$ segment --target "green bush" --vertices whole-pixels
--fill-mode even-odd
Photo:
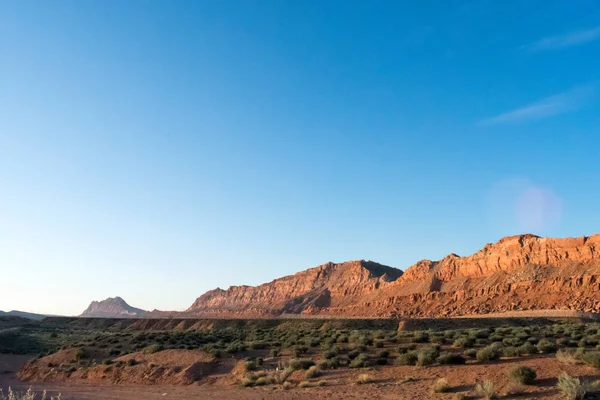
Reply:
[[[496,348],[492,346],[487,346],[487,347],[480,349],[476,354],[476,359],[481,362],[487,362],[493,360],[497,360],[500,356],[500,351]]]
[[[318,377],[322,375],[321,369],[320,369],[316,366],[312,366],[307,369],[305,376],[308,379]]]
[[[537,350],[543,353],[553,353],[557,350],[555,346],[552,342],[547,339],[543,338],[537,343]]]
[[[426,333],[422,332],[416,332],[411,340],[412,340],[413,343],[426,343],[429,341],[429,337]]]
[[[352,361],[349,366],[352,368],[360,368],[367,367],[373,365],[369,362],[369,358],[367,354],[363,353],[361,353],[353,360]]]
[[[428,347],[422,349],[418,351],[417,358],[417,366],[425,366],[434,364],[436,360],[440,354],[439,352],[439,348],[435,347]]]
[[[164,348],[162,345],[156,344],[154,344],[147,347],[143,350],[143,353],[147,354],[151,354],[159,352],[165,349]]]
[[[458,354],[449,352],[442,352],[437,359],[437,362],[441,364],[456,365],[460,365],[465,364],[466,360],[464,357]]]
[[[562,394],[564,399],[569,400],[583,400],[587,394],[588,388],[585,384],[581,382],[579,378],[570,376],[564,371],[558,378],[557,386],[559,390]]]
[[[417,346],[414,344],[410,344],[412,345],[402,345],[398,346],[397,351],[399,354],[403,354],[407,353],[412,350],[415,350]]]
[[[538,352],[536,346],[535,346],[528,342],[527,342],[517,348],[517,352],[519,356],[526,355],[532,355],[537,353]]]
[[[463,352],[464,356],[469,357],[476,357],[477,350],[473,348],[469,348],[471,349],[467,349]]]
[[[401,354],[396,358],[395,363],[395,364],[400,365],[416,365],[418,358],[417,353],[413,351],[407,353]]]
[[[453,347],[462,348],[470,348],[474,346],[474,340],[466,337],[460,337],[456,339],[455,339],[453,343]]]
[[[254,371],[258,369],[258,366],[256,362],[254,361],[247,361],[245,365],[245,370],[248,371]]]
[[[518,352],[516,347],[512,346],[502,347],[502,355],[505,357],[514,357],[518,356]]]
[[[289,368],[293,370],[298,370],[302,369],[306,370],[315,365],[315,364],[312,360],[308,359],[291,359],[289,363]]]
[[[328,350],[323,353],[323,358],[328,359],[330,359],[337,356],[337,354],[339,354],[332,350]]]
[[[378,355],[379,358],[385,358],[389,357],[389,352],[385,350],[383,350],[379,352]]]
[[[299,357],[304,354],[308,351],[308,347],[306,346],[297,346],[293,349],[295,357]]]
[[[595,368],[600,368],[600,352],[585,352],[581,358],[583,362]]]
[[[516,366],[509,371],[509,378],[514,382],[520,384],[529,385],[533,384],[537,376],[536,372],[532,368],[525,366]]]

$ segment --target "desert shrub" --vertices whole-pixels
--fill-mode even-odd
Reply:
[[[352,368],[361,368],[370,366],[368,362],[368,355],[364,353],[360,353],[354,360],[353,359],[349,366]]]
[[[332,359],[330,358],[336,357],[337,353],[336,352],[332,350],[328,350],[323,353],[323,358],[328,359]]]
[[[476,359],[481,362],[487,362],[492,360],[496,360],[500,357],[500,353],[498,349],[493,347],[494,346],[488,346],[486,347],[481,349],[477,351],[476,355]]]
[[[440,378],[436,380],[432,386],[432,391],[435,393],[445,393],[449,391],[450,387],[446,378]]]
[[[394,362],[398,365],[416,365],[418,358],[417,353],[413,351],[407,353],[398,355],[398,356]]]
[[[306,353],[308,351],[308,347],[306,346],[296,346],[293,350],[295,357],[299,357]]]
[[[537,350],[543,353],[552,353],[556,351],[556,347],[555,347],[554,343],[553,343],[547,339],[543,338],[537,343]]]
[[[455,339],[453,343],[453,347],[462,348],[469,348],[474,346],[474,340],[466,337],[460,337],[456,339]]]
[[[446,343],[446,338],[443,336],[436,335],[430,337],[430,343],[438,344],[442,345]]]
[[[504,337],[504,336],[498,333],[495,333],[489,336],[489,340],[493,342],[499,342],[503,341]]]
[[[367,384],[372,382],[372,378],[367,374],[360,374],[357,378],[356,384]]]
[[[271,385],[275,383],[277,383],[276,382],[275,378],[271,375],[265,375],[267,376],[262,376],[256,379],[255,384],[257,386]]]
[[[86,356],[85,350],[81,348],[77,350],[74,357],[75,361],[79,361],[80,360]]]
[[[517,352],[519,356],[526,355],[532,355],[537,353],[537,349],[535,346],[528,342],[527,342],[517,348]]]
[[[226,347],[225,351],[229,353],[233,353],[240,352],[246,350],[246,345],[241,342],[237,341],[231,343]],[[214,349],[211,348],[209,351]]]
[[[374,347],[377,348],[382,348],[384,347],[384,343],[382,341],[378,341],[374,343]]]
[[[378,355],[379,358],[385,358],[389,357],[389,352],[385,350],[383,350],[379,352]]]
[[[268,343],[267,343],[263,341],[254,341],[249,344],[250,349],[255,349],[253,350],[260,349],[264,349],[268,347]]]
[[[456,331],[452,330],[445,330],[443,333],[444,337],[448,339],[453,339],[456,335]]]
[[[347,355],[350,360],[351,360],[357,357],[360,353],[361,352],[355,349],[356,350],[351,350]]]
[[[443,352],[438,356],[437,361],[437,362],[441,364],[445,364],[458,365],[465,364],[466,360],[464,357],[459,354],[448,352]]]
[[[518,354],[517,348],[512,346],[506,346],[508,347],[503,347],[502,352],[503,356],[506,357],[516,357]]]
[[[526,366],[516,366],[509,371],[509,378],[514,382],[519,384],[528,385],[532,385],[534,382],[537,376],[536,372],[531,368]]]
[[[439,355],[439,348],[435,347],[429,347],[419,350],[417,356],[417,366],[425,366],[434,364]]]
[[[567,364],[575,364],[579,362],[578,358],[573,350],[569,349],[559,349],[556,354],[556,357],[559,362]]]
[[[558,378],[557,386],[559,390],[563,395],[564,399],[569,400],[583,400],[588,390],[586,385],[582,383],[580,379],[569,375],[564,371]]]
[[[154,344],[147,347],[143,350],[143,353],[147,354],[151,354],[159,352],[165,349],[164,348],[162,345],[156,344]]]
[[[585,338],[585,342],[587,345],[594,346],[598,345],[600,342],[600,335],[594,334],[586,337]]]
[[[302,369],[306,370],[315,365],[315,364],[312,360],[308,359],[291,359],[289,363],[289,368],[293,370],[298,370]]]
[[[306,381],[301,381],[297,386],[297,387],[302,389],[303,388],[308,388],[312,387],[312,384],[310,382]]]
[[[270,356],[276,358],[274,357],[279,357],[281,354],[281,350],[277,348],[272,348],[270,351]]]
[[[527,342],[528,342],[535,345],[535,344],[539,343],[540,339],[539,339],[536,337],[529,337],[528,339],[527,337]]]
[[[471,349],[467,349],[463,352],[464,356],[469,357],[476,357],[477,350],[476,349],[470,348]]]
[[[256,362],[254,361],[247,361],[245,365],[245,370],[248,371],[254,371],[258,369],[258,366]]]
[[[347,343],[348,341],[349,340],[347,335],[341,335],[336,339],[337,343]]]
[[[517,338],[506,338],[502,340],[502,344],[508,346],[513,346],[517,347],[523,344],[521,340]]]
[[[317,377],[321,375],[321,369],[316,366],[312,366],[306,371],[305,376],[308,379]]]
[[[334,357],[329,359],[323,360],[318,363],[318,367],[321,369],[335,369],[339,367],[340,367],[341,363],[339,358],[338,357]]]
[[[417,346],[415,345],[417,344],[412,344],[408,345],[402,345],[398,346],[397,351],[399,354],[403,354],[407,353],[412,350],[415,350]]]
[[[567,338],[560,338],[556,340],[556,344],[560,346],[567,346],[569,341]]]
[[[279,371],[275,376],[275,379],[277,383],[282,384],[286,383],[286,380],[293,374],[294,370],[288,367]]]
[[[595,368],[600,368],[600,352],[584,352],[581,358],[584,363],[591,366]]]
[[[426,333],[422,332],[416,332],[411,340],[414,343],[426,343],[429,341],[429,337]]]
[[[481,397],[482,397],[487,400],[491,400],[496,398],[496,394],[495,392],[493,383],[490,381],[486,380],[481,383],[477,383],[475,389],[476,394]]]

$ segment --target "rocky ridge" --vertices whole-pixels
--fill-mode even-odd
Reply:
[[[422,260],[404,271],[365,260],[340,263],[329,263],[258,286],[234,286],[226,290],[216,289],[208,292],[198,298],[185,314],[194,316],[237,317],[265,317],[291,314],[366,317],[408,316],[413,317],[431,317],[454,316],[528,310],[572,310],[588,312],[600,312],[600,234],[585,237],[557,239],[526,234],[502,238],[497,243],[487,244],[473,255],[461,257],[453,253],[438,261]]]

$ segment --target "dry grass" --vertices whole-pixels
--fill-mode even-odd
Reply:
[[[446,378],[438,378],[434,383],[432,387],[432,391],[435,393],[445,393],[449,391],[450,387]]]
[[[482,397],[487,400],[497,399],[495,398],[497,397],[495,392],[493,383],[491,381],[487,380],[481,383],[477,383],[475,388],[475,392],[476,392],[478,396]]]
[[[570,376],[564,371],[558,378],[557,386],[559,390],[563,395],[564,399],[569,400],[583,400],[590,388],[577,377]]]
[[[373,380],[372,379],[368,374],[360,374],[357,379],[356,383],[359,384],[365,384],[372,383]]]
[[[61,396],[60,394],[56,397],[52,396],[48,398],[45,389],[42,394],[38,397],[31,387],[24,393],[14,392],[10,386],[8,390],[7,396],[6,397],[0,387],[0,400],[34,400],[38,399],[45,400],[60,400]]]
[[[561,349],[556,353],[556,357],[559,362],[566,364],[570,364],[572,365],[577,364],[580,362],[574,352],[566,349]]]

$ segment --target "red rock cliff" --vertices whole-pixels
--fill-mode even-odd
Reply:
[[[213,290],[198,298],[187,312],[195,314],[250,316],[272,316],[284,313],[319,314],[346,316],[451,316],[523,310],[560,309],[600,312],[600,234],[587,237],[558,239],[544,238],[529,234],[502,238],[499,242],[486,245],[472,256],[460,257],[454,253],[438,261],[423,260],[408,268],[403,275],[399,270],[372,262],[358,261],[336,264],[330,263],[255,287],[243,286]]]

